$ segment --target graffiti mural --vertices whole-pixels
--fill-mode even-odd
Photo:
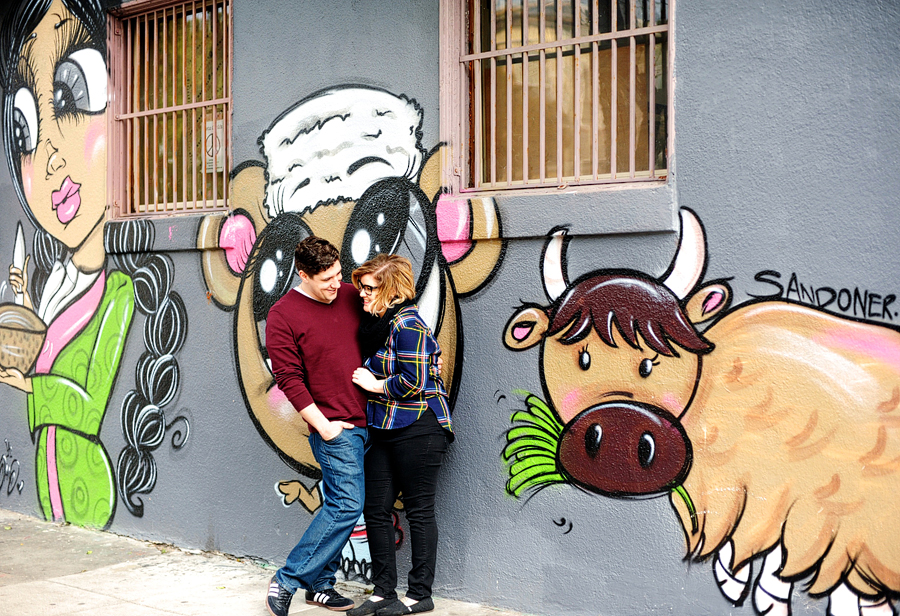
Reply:
[[[106,223],[106,107],[107,101],[106,4],[96,0],[29,0],[10,10],[2,27],[1,69],[3,92],[3,145],[9,169],[22,210],[35,229],[30,252],[19,227],[8,281],[17,301],[3,306],[0,319],[17,325],[27,351],[17,362],[5,361],[0,369],[0,381],[27,394],[27,421],[36,446],[35,467],[38,501],[46,519],[102,528],[111,525],[119,497],[135,517],[144,514],[140,495],[151,492],[157,479],[153,451],[163,443],[167,430],[178,424],[172,435],[173,447],[183,446],[189,432],[183,416],[167,423],[162,409],[176,397],[180,380],[176,356],[188,332],[186,312],[180,297],[171,289],[174,273],[169,257],[148,254],[155,241],[151,222]],[[134,315],[135,305],[146,318],[143,332],[146,348],[136,370],[137,387],[127,394],[120,413],[125,445],[115,465],[99,436]],[[22,341],[8,338],[1,343],[7,353]],[[115,267],[110,266],[108,253],[114,254]]]
[[[6,450],[4,454],[0,457],[0,493],[2,493],[5,484],[6,497],[12,495],[15,490],[20,495],[24,487],[24,480],[19,479],[20,462],[13,456],[11,446],[8,439],[4,439]]]
[[[900,307],[895,303],[898,296],[894,293],[876,293],[870,290],[857,287],[850,289],[845,287],[836,289],[830,286],[817,286],[800,281],[796,273],[791,273],[785,286],[780,272],[773,270],[763,270],[754,275],[754,280],[773,288],[767,293],[750,293],[750,297],[773,299],[783,298],[834,312],[838,311],[852,317],[888,322],[896,320],[900,317]]]
[[[753,607],[761,614],[790,614],[793,584],[803,579],[810,596],[828,596],[828,614],[892,614],[900,583],[900,557],[895,498],[900,482],[900,331],[889,326],[838,316],[786,298],[755,300],[730,308],[731,288],[722,280],[700,285],[707,261],[703,226],[691,211],[682,210],[682,235],[677,254],[667,272],[658,279],[630,270],[597,270],[569,283],[565,266],[566,230],[553,230],[545,246],[541,269],[549,306],[529,303],[517,309],[504,330],[504,344],[514,352],[540,345],[542,398],[525,392],[526,409],[514,413],[502,457],[509,463],[508,492],[517,497],[555,483],[571,484],[591,493],[618,498],[667,495],[684,530],[689,560],[712,560],[715,579],[725,598],[739,605],[752,593]],[[752,567],[762,561],[754,580]]]
[[[204,251],[203,270],[211,298],[222,308],[234,312],[234,346],[239,381],[247,408],[260,434],[288,466],[314,484],[293,480],[279,482],[275,490],[286,506],[297,501],[311,513],[321,506],[321,496],[316,483],[322,476],[307,443],[307,426],[276,386],[268,364],[263,335],[267,310],[294,285],[293,250],[298,241],[311,233],[327,239],[340,248],[342,268],[348,281],[352,270],[379,252],[393,252],[409,258],[418,274],[416,300],[422,314],[436,334],[443,351],[443,374],[453,400],[457,393],[463,340],[458,298],[476,292],[489,280],[502,258],[504,248],[497,209],[492,199],[449,199],[440,186],[440,146],[429,151],[422,145],[422,109],[414,99],[369,86],[346,85],[315,92],[282,113],[260,136],[258,144],[265,163],[251,161],[238,166],[233,173],[232,214],[226,218],[208,216],[198,231],[198,247],[223,249]],[[366,578],[368,551],[359,527],[344,552],[348,562],[355,562],[356,572]]]

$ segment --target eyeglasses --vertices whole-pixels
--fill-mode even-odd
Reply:
[[[359,286],[360,291],[367,295],[371,295],[380,287],[376,286],[372,286],[368,285],[360,284],[360,288]]]

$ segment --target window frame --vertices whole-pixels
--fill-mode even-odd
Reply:
[[[554,187],[548,183],[529,185],[520,183],[504,186],[477,186],[475,179],[467,176],[476,174],[473,158],[477,155],[473,137],[475,120],[472,116],[468,72],[467,41],[470,35],[468,14],[472,0],[447,0],[441,2],[440,15],[441,48],[440,59],[441,82],[440,99],[441,108],[440,127],[441,141],[450,145],[442,150],[442,184],[451,194],[465,197],[482,196],[526,196],[603,191],[612,188],[648,187],[668,187],[674,175],[674,156],[675,28],[675,0],[668,0],[668,26],[666,32],[667,58],[667,102],[666,130],[667,166],[658,177],[636,177],[633,167],[627,172],[617,172],[608,179],[582,178],[578,181],[564,182]],[[670,224],[652,224],[650,230],[670,229]],[[631,0],[631,16],[635,14],[634,10],[635,0]]]
[[[234,0],[132,0],[109,10],[107,18],[107,64],[109,72],[107,127],[108,143],[107,186],[110,220],[151,219],[205,215],[229,210],[230,175],[233,164],[233,129],[234,36],[233,32]],[[221,197],[207,197],[204,190],[198,191],[194,185],[195,196],[193,202],[187,199],[177,200],[178,191],[186,198],[186,185],[173,184],[171,199],[165,194],[161,201],[144,204],[146,211],[127,212],[126,196],[129,134],[126,126],[125,99],[130,77],[127,65],[131,56],[127,47],[124,24],[127,20],[155,12],[173,11],[173,17],[181,10],[203,11],[220,5],[226,6],[222,48],[227,60],[223,65],[223,97],[206,99],[202,101],[168,107],[157,107],[157,113],[173,114],[193,108],[201,111],[201,122],[206,121],[207,107],[213,107],[216,114],[212,121],[218,122],[217,108],[222,107],[224,162],[222,171],[213,172],[214,185],[220,187]],[[202,178],[203,156],[201,143],[199,161],[193,165]],[[190,173],[183,162],[182,173]]]

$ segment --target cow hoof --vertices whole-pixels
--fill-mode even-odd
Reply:
[[[859,596],[847,584],[841,584],[833,590],[829,596],[828,608],[827,612],[828,616],[895,616],[896,613],[889,599],[882,597],[871,599]]]
[[[892,606],[890,601],[885,597],[871,601],[861,598],[859,603],[861,616],[895,616],[896,613]]]
[[[768,593],[761,585],[757,585],[754,592],[754,606],[757,612],[764,616],[789,616],[791,612],[789,600],[778,598]]]
[[[736,605],[742,604],[748,594],[751,569],[749,564],[742,567],[736,572],[732,572],[733,560],[733,545],[729,540],[718,552],[714,567],[714,576],[721,592],[729,601]]]
[[[754,606],[759,614],[774,616],[788,616],[791,612],[790,599],[792,591],[792,584],[779,578],[778,573],[783,565],[783,551],[781,545],[776,545],[764,558],[762,569],[756,583],[754,591]]]

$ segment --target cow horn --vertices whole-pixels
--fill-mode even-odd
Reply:
[[[694,213],[683,207],[680,211],[681,217],[681,235],[676,255],[668,270],[663,276],[662,284],[672,291],[680,299],[684,299],[697,284],[702,276],[705,264],[705,240],[702,225]]]
[[[568,282],[564,260],[565,256],[565,247],[567,243],[567,232],[565,228],[558,227],[551,231],[551,236],[545,245],[542,257],[542,276],[545,292],[550,301],[554,301],[564,293],[568,286]]]

